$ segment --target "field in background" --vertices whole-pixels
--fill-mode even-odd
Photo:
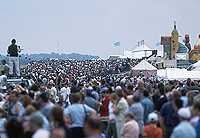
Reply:
[[[22,68],[26,66],[27,65],[20,65],[20,68]],[[4,68],[2,67],[4,66],[0,65],[0,71]]]

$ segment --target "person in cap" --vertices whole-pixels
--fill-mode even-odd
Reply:
[[[110,95],[107,87],[106,87],[102,88],[102,89],[101,93],[103,97],[103,101],[100,109],[100,116],[103,117],[108,117],[109,113],[108,112],[108,107],[110,99]]]
[[[189,109],[185,108],[181,108],[178,110],[178,114],[180,122],[174,129],[171,136],[169,137],[172,138],[196,138],[196,134],[195,130],[191,125],[188,120],[190,119],[191,115],[191,113]]]
[[[22,51],[23,50],[19,48],[21,47],[16,45],[16,40],[14,39],[10,42],[13,43],[9,46],[7,51],[9,56],[9,74],[11,75],[15,75],[15,72],[17,76],[20,76],[20,72],[19,63],[18,53]]]
[[[99,95],[97,91],[97,86],[94,85],[92,88],[93,92],[92,90],[92,95],[94,96],[95,100],[99,101],[97,100],[99,100]]]
[[[157,128],[158,119],[158,115],[155,113],[153,112],[148,115],[148,119],[149,125],[145,126],[143,130],[143,138],[162,138],[162,129],[158,127]]]
[[[121,134],[122,138],[138,138],[139,136],[139,128],[138,124],[134,119],[133,113],[130,113],[130,112],[126,114],[125,117],[125,122],[126,122],[123,127],[121,131]]]
[[[95,110],[97,113],[98,109],[98,101],[95,100],[92,96],[92,89],[88,89],[90,88],[87,89],[84,91],[85,93],[84,103]]]
[[[28,123],[31,131],[35,132],[34,133],[32,137],[33,138],[49,138],[50,135],[48,131],[42,128],[43,124],[43,119],[40,115],[36,113],[32,113],[31,115],[27,117]]]

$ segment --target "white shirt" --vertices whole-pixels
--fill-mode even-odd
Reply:
[[[41,128],[35,132],[32,137],[33,138],[49,138],[50,136],[49,132],[46,130],[42,128]]]
[[[57,91],[55,87],[53,87],[50,89],[50,93],[54,99],[56,99],[57,93]]]
[[[62,87],[64,88],[61,88],[61,93],[63,93],[63,100],[64,102],[68,94],[68,97],[66,101],[67,102],[69,102],[69,95],[71,94],[71,90],[68,86],[66,89],[66,87]]]
[[[2,89],[6,89],[7,77],[6,75],[1,75],[0,78],[0,88]]]
[[[110,120],[115,119],[115,114],[113,112],[113,104],[110,100],[108,108],[109,110],[109,118]]]

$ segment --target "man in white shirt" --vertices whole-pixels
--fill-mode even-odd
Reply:
[[[48,85],[50,96],[50,97],[56,101],[57,91],[55,87],[54,87],[52,83],[49,83]]]
[[[63,107],[65,107],[66,108],[69,104],[69,97],[71,93],[71,90],[69,86],[68,87],[68,83],[65,83],[63,87],[62,89],[61,87],[61,92],[63,95]]]
[[[7,76],[6,76],[4,71],[1,71],[0,74],[0,88],[1,88],[3,93],[5,93],[7,88],[6,89],[7,80]]]

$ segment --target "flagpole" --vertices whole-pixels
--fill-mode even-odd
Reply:
[[[120,44],[119,46],[119,56],[120,54]]]

